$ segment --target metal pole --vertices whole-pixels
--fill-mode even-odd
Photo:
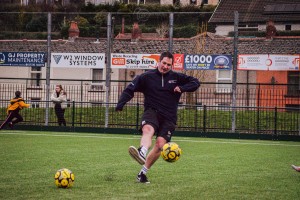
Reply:
[[[48,126],[49,120],[49,103],[50,97],[49,99],[50,91],[50,73],[51,55],[51,20],[51,12],[48,12],[48,18],[47,35],[47,58],[46,75],[46,102],[45,119],[45,126]]]
[[[238,44],[238,31],[239,15],[238,11],[234,11],[234,47],[233,66],[233,70],[232,77],[233,75],[232,85],[232,132],[235,132],[236,128],[236,92],[237,74],[237,68]]]
[[[111,46],[111,42],[112,38],[111,37],[112,19],[111,13],[108,13],[107,20],[107,55],[106,72],[106,102],[105,119],[105,128],[108,128],[109,114],[110,93],[110,88],[111,70],[111,51],[112,47]]]
[[[174,13],[170,13],[169,16],[169,52],[171,52],[172,54],[173,48],[173,31],[174,17]]]

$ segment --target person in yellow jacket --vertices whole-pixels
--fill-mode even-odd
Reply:
[[[15,94],[15,98],[11,99],[7,109],[7,117],[0,127],[0,131],[2,129],[8,124],[11,129],[12,129],[15,124],[23,121],[23,117],[18,112],[24,108],[28,108],[30,105],[31,104],[26,104],[21,96],[21,92],[20,91],[16,91]]]

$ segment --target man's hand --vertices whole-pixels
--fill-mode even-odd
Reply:
[[[181,90],[179,86],[177,86],[174,88],[174,92],[182,93],[181,92]]]

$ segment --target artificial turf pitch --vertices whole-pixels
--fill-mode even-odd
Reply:
[[[172,141],[178,143],[184,152],[181,157],[176,163],[167,163],[160,158],[147,173],[150,184],[141,184],[136,182],[136,176],[142,167],[128,155],[128,147],[132,145],[139,146],[140,135],[94,134],[82,133],[41,132],[31,131],[1,130],[0,135],[0,199],[120,199],[179,199],[285,199],[300,199],[300,173],[293,170],[291,164],[300,165],[300,142],[218,139],[187,137],[173,137]],[[67,168],[73,171],[75,178],[74,187],[67,189],[57,188],[54,183],[54,173],[61,168]]]

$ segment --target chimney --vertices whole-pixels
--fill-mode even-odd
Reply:
[[[266,30],[266,38],[268,39],[272,39],[275,35],[276,37],[277,32],[276,34],[277,31],[276,28],[274,24],[274,21],[273,20],[269,20],[267,23]]]
[[[132,42],[136,42],[140,39],[142,35],[142,31],[141,30],[139,27],[138,23],[136,22],[134,22],[132,30],[132,33],[131,38]]]
[[[70,27],[68,31],[69,31],[69,38],[78,38],[79,36],[80,31],[79,30],[77,23],[78,22],[72,21],[71,22]]]

